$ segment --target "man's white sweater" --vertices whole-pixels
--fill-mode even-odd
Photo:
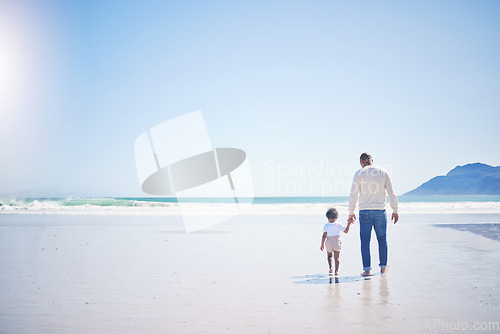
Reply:
[[[353,214],[356,207],[356,201],[359,194],[359,210],[384,210],[386,202],[386,192],[389,197],[390,205],[394,213],[398,213],[398,200],[393,187],[390,176],[387,171],[379,167],[368,165],[355,173],[351,189],[349,205],[349,214]]]

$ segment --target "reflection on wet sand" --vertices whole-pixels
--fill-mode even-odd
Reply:
[[[338,326],[342,324],[338,329],[357,332],[364,328],[372,328],[374,326],[378,326],[377,330],[381,330],[390,332],[389,324],[386,320],[390,319],[393,312],[389,304],[389,276],[377,274],[369,277],[340,277],[330,276],[316,277],[313,279],[309,278],[310,282],[331,282],[331,284],[326,284],[326,293],[323,305],[325,317],[325,324],[329,324],[334,323]],[[347,278],[350,283],[357,282],[357,283],[347,285],[341,284],[335,284],[335,282],[342,283]]]

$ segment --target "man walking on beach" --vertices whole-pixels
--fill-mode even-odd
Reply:
[[[389,198],[391,207],[393,211],[391,219],[396,224],[398,220],[398,200],[392,185],[391,179],[387,171],[379,167],[373,166],[373,158],[367,153],[362,153],[360,157],[360,163],[362,168],[355,173],[350,193],[348,222],[352,222],[356,220],[356,216],[354,212],[359,194],[359,214],[360,230],[361,250],[363,266],[362,276],[369,276],[371,269],[370,242],[372,227],[374,228],[378,242],[380,267],[381,273],[385,273],[388,269],[387,262],[387,242],[386,238],[387,222],[387,218],[385,209],[386,199],[386,191]]]

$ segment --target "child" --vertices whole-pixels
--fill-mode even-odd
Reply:
[[[338,213],[335,208],[331,208],[326,212],[326,216],[328,219],[328,223],[324,225],[323,233],[321,243],[320,250],[323,251],[325,247],[325,239],[326,241],[327,259],[329,267],[329,273],[333,273],[332,266],[332,252],[334,253],[335,267],[335,275],[338,275],[339,263],[339,258],[341,247],[340,232],[348,233],[351,224],[353,224],[353,221],[348,221],[347,227],[345,227],[341,224],[336,222],[338,217]]]

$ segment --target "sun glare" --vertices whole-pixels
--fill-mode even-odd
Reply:
[[[17,62],[14,56],[15,54],[15,48],[5,37],[0,35],[0,107],[0,112],[4,115],[7,111],[17,99],[16,97],[19,93],[19,72],[17,78],[15,74],[19,71]],[[0,29],[1,32],[4,29]]]
[[[37,27],[37,23],[36,16],[33,15],[33,9],[26,6],[20,5],[14,6],[13,3],[8,4],[0,2],[0,115],[3,116],[10,114],[23,105],[27,99],[29,93],[33,88],[34,80],[37,75],[37,66],[40,62],[39,59],[42,55],[40,53],[41,33]]]

